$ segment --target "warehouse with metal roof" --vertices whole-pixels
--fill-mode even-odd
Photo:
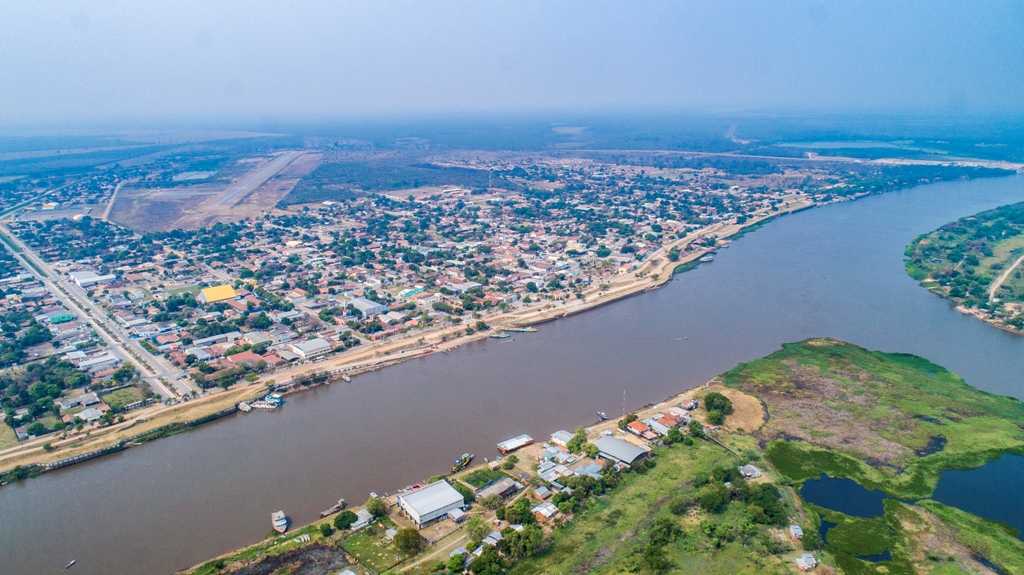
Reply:
[[[650,448],[645,446],[639,446],[617,438],[609,436],[605,436],[597,438],[593,443],[598,448],[600,457],[613,461],[627,465],[631,465],[646,458],[650,455]]]
[[[443,479],[414,491],[398,495],[397,500],[399,506],[414,522],[420,528],[431,523],[444,519],[450,511],[464,507],[465,503],[462,495]]]

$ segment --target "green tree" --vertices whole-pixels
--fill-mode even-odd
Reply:
[[[472,541],[480,541],[486,537],[490,532],[491,530],[488,524],[479,517],[471,517],[467,522],[466,526],[467,534]]]
[[[324,523],[319,526],[320,533],[324,538],[331,536],[332,531],[331,527],[329,523]]]
[[[629,423],[635,422],[638,418],[636,414],[632,413],[626,415],[626,416],[619,420],[618,425],[619,429],[625,430]]]
[[[358,519],[357,515],[353,512],[349,510],[345,510],[337,515],[334,520],[334,527],[339,530],[348,530],[354,522]]]
[[[450,557],[446,565],[446,569],[454,573],[460,573],[464,570],[465,566],[465,560],[464,556],[460,554],[457,554]]]
[[[386,514],[387,508],[386,504],[382,499],[375,497],[371,497],[367,502],[366,507],[367,511],[376,517],[382,516]]]
[[[578,427],[575,431],[573,436],[567,443],[567,447],[571,453],[578,453],[587,441],[587,435],[586,430],[582,427]]]
[[[719,411],[724,415],[728,415],[733,413],[733,406],[731,401],[726,397],[720,393],[716,392],[711,392],[705,396],[704,401],[705,407],[709,412],[713,410]]]
[[[682,442],[684,438],[678,427],[672,425],[669,429],[663,441],[667,444],[673,444]]]
[[[410,554],[415,553],[421,550],[423,546],[423,541],[417,529],[413,527],[406,527],[398,530],[394,538],[394,542],[398,548],[405,552]]]
[[[724,423],[725,419],[725,415],[721,411],[717,410],[709,410],[707,413],[707,420],[709,424],[716,425],[720,425]]]
[[[30,424],[26,427],[26,431],[29,435],[38,436],[46,433],[47,429],[43,423],[37,421]]]

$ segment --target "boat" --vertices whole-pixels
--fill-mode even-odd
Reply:
[[[342,374],[341,377],[346,383],[350,383],[351,381],[351,377],[346,374]]]
[[[527,327],[523,328],[507,328],[506,331],[512,332],[533,333],[537,331],[537,329],[533,327]]]
[[[77,560],[73,559],[73,560],[66,564],[65,569],[69,569],[70,568],[74,565],[76,564]]]
[[[596,412],[600,420],[600,421],[604,421],[608,419],[609,419],[605,412],[601,411]]]
[[[474,457],[475,456],[469,453],[465,453],[451,466],[451,470],[453,473],[458,472],[466,468]]]
[[[326,517],[333,514],[338,512],[345,508],[346,504],[345,499],[339,499],[338,503],[320,513],[320,517]]]
[[[275,402],[264,400],[258,400],[251,403],[250,407],[256,409],[275,409],[280,406],[280,402]]]
[[[288,528],[288,519],[285,515],[283,511],[279,510],[279,511],[272,513],[272,521],[273,529],[279,533],[285,533]]]
[[[712,262],[714,258],[710,255],[708,255],[701,257],[698,262],[704,263],[708,263]]]
[[[252,407],[246,402],[240,402],[237,406],[240,411],[245,412],[247,413],[252,411]]]
[[[491,338],[500,339],[504,339],[512,337],[507,333],[503,331],[503,332],[495,334],[490,334],[489,337]]]

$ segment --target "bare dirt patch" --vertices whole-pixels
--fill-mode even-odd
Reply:
[[[753,396],[738,390],[727,388],[723,386],[709,388],[708,392],[714,391],[726,396],[733,404],[734,412],[727,417],[723,427],[731,431],[742,431],[748,433],[752,433],[760,429],[766,422],[765,410],[760,400]],[[702,403],[697,414],[707,416]]]

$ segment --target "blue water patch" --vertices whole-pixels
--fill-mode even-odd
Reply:
[[[879,490],[868,490],[851,479],[837,479],[822,475],[819,479],[811,479],[804,482],[800,495],[807,502],[852,516],[867,518],[876,517],[884,514],[884,507],[883,502],[887,496]]]
[[[1024,457],[1016,455],[1006,455],[981,467],[967,471],[956,470],[944,471],[931,499],[988,519],[1003,522],[1018,530],[1017,537],[1022,539],[1021,534],[1024,530],[1024,496],[1020,493],[1024,482]]]
[[[892,557],[889,549],[887,548],[881,553],[873,555],[867,556],[857,556],[857,558],[865,561],[872,562],[892,561]]]

